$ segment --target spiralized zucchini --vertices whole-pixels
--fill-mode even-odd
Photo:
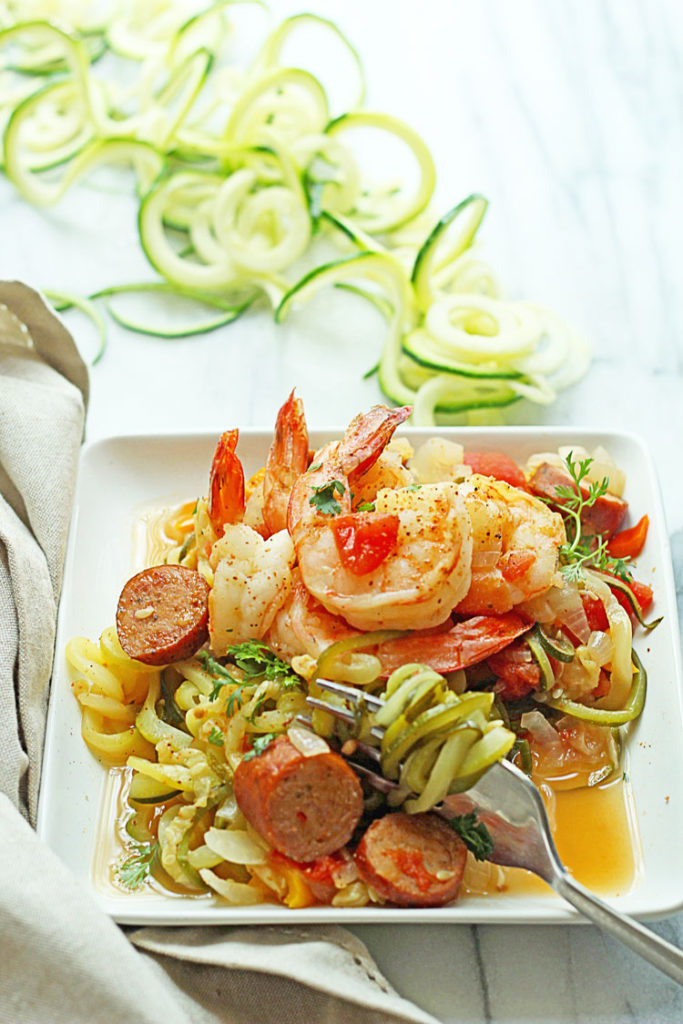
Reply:
[[[248,869],[267,860],[268,846],[248,827],[232,796],[232,772],[252,744],[283,732],[306,706],[303,689],[260,676],[246,678],[242,669],[232,664],[219,676],[195,657],[162,671],[133,661],[121,650],[114,627],[105,630],[98,645],[82,637],[68,642],[66,656],[73,675],[73,690],[82,710],[82,736],[94,753],[108,764],[126,765],[134,773],[128,796],[138,815],[155,806],[166,805],[158,824],[159,861],[162,881],[170,879],[190,890],[212,889],[232,903],[262,902],[270,887]],[[289,887],[300,887],[292,905],[305,898],[301,881],[292,874],[284,888],[284,900],[290,900]],[[139,824],[125,832],[136,844],[142,841],[143,826]],[[170,701],[181,725],[171,725]],[[176,516],[178,530],[183,526],[182,516]],[[284,877],[273,869],[279,885]]]
[[[360,108],[365,90],[359,55],[333,22],[309,13],[287,18],[267,35],[251,67],[244,71],[231,62],[232,37],[244,4],[263,9],[259,0],[219,0],[195,6],[174,0],[141,4],[120,0],[102,17],[78,0],[6,0],[0,7],[0,55],[8,81],[0,107],[0,123],[5,123],[3,157],[5,172],[28,201],[41,206],[58,202],[68,189],[98,168],[124,164],[132,169],[140,199],[138,220],[140,244],[161,281],[119,283],[88,298],[108,298],[109,313],[124,328],[159,337],[190,335],[228,325],[262,296],[280,320],[324,284],[338,284],[363,294],[387,315],[388,330],[379,367],[379,386],[392,402],[414,404],[414,423],[425,424],[485,419],[522,400],[545,406],[587,370],[589,351],[578,334],[542,306],[503,300],[493,271],[472,249],[488,205],[484,197],[472,194],[439,218],[430,207],[437,179],[433,159],[423,140],[410,126],[389,114]],[[324,83],[307,69],[286,64],[291,38],[310,29],[324,33],[344,50],[352,65],[350,106],[340,113],[332,112]],[[166,289],[197,305],[201,316],[169,325],[154,318],[153,296]],[[323,265],[296,281],[298,261],[309,253],[314,236],[323,236],[344,259]],[[367,136],[380,138],[385,180],[375,184],[362,167]],[[127,315],[110,297],[133,292],[150,298],[151,312]],[[414,166],[395,182],[394,149],[401,149]],[[101,326],[93,307],[74,297],[71,301]]]
[[[493,692],[454,692],[443,677],[425,665],[416,663],[405,665],[393,672],[382,695],[385,706],[369,715],[362,727],[363,739],[373,743],[371,729],[379,726],[383,731],[380,747],[382,775],[399,783],[399,788],[388,797],[393,805],[403,804],[410,813],[427,812],[448,795],[466,789],[495,762],[502,759],[512,747],[516,737],[495,714]]]

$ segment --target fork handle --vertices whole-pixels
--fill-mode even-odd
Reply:
[[[603,902],[577,882],[567,873],[558,871],[550,883],[557,893],[595,924],[616,938],[670,977],[680,985],[683,985],[683,952],[674,945],[663,939],[635,920],[620,913]]]

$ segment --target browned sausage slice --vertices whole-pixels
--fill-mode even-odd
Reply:
[[[208,605],[209,587],[203,576],[194,570],[179,565],[162,565],[146,569],[134,576],[125,584],[119,599],[116,618],[117,633],[122,647],[130,657],[150,665],[166,665],[189,657],[196,652],[208,638]]]
[[[467,849],[460,837],[438,816],[431,814],[409,814],[400,812],[386,815],[372,823],[363,836],[356,850],[355,857],[361,878],[386,900],[402,906],[440,906],[457,898],[465,866]]]
[[[249,822],[277,851],[296,861],[309,862],[340,849],[349,841],[360,818],[363,808],[362,788],[356,775],[342,757],[330,750],[306,755],[301,753],[284,734],[268,746],[262,754],[240,762],[234,774],[234,794],[240,808]]]
[[[588,535],[605,534],[610,536],[618,530],[626,514],[628,503],[614,494],[608,492],[596,499],[593,505],[583,509],[581,517],[583,532]],[[566,487],[573,491],[575,486],[569,473],[550,463],[541,463],[528,481],[533,493],[556,503],[560,510],[564,500],[557,495],[557,487]],[[585,485],[580,488],[584,500],[589,494],[589,488]]]

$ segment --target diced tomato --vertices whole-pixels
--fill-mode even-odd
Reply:
[[[464,454],[464,463],[470,466],[474,472],[500,480],[504,481],[515,487],[527,490],[526,478],[517,464],[506,454],[498,452],[466,452]]]
[[[630,584],[630,588],[634,595],[643,613],[649,609],[653,601],[654,595],[651,587],[636,580],[632,580]]]
[[[648,610],[652,603],[654,595],[651,587],[636,580],[630,579],[627,584],[634,596],[643,614]],[[612,592],[624,609],[631,615],[633,614],[631,605],[626,595],[616,587],[612,587]],[[604,574],[609,576],[614,574],[608,573]]]
[[[503,650],[487,659],[487,663],[494,674],[499,678],[495,686],[496,693],[504,700],[509,701],[518,700],[540,687],[541,672],[531,653],[527,644],[521,640],[511,644]]]
[[[648,586],[632,579],[628,585],[637,601],[643,614],[648,610],[653,601],[653,590]],[[632,616],[633,610],[628,598],[622,591],[615,588],[611,588],[614,595],[625,610]]]
[[[534,563],[537,557],[536,552],[530,549],[512,549],[503,554],[499,560],[499,565],[502,575],[507,581],[512,582],[522,577]]]
[[[583,590],[581,597],[589,628],[592,631],[607,631],[609,628],[609,622],[608,617],[601,600],[596,596]]]
[[[635,526],[615,534],[608,544],[608,552],[614,558],[634,558],[640,554],[645,544],[649,526],[649,517],[645,514]]]
[[[609,621],[601,600],[597,596],[582,591],[581,596],[590,629],[605,631],[609,630]],[[648,610],[653,601],[653,593],[652,588],[635,580],[631,580],[628,584],[643,614]],[[629,615],[633,615],[633,610],[627,596],[618,587],[611,587],[612,593],[619,603]]]
[[[391,514],[361,512],[334,518],[331,523],[336,544],[342,564],[355,575],[363,575],[376,569],[396,548],[399,524],[398,516]]]

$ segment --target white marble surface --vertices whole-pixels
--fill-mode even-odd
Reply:
[[[683,223],[683,8],[678,0],[482,0],[478,3],[415,0],[314,0],[306,8],[336,18],[360,49],[368,71],[369,106],[398,114],[421,131],[434,153],[439,174],[438,199],[444,210],[470,191],[482,191],[492,202],[483,233],[486,252],[513,296],[541,300],[579,324],[594,345],[595,361],[588,377],[544,414],[529,414],[529,420],[635,430],[647,440],[655,455],[664,493],[680,596],[683,592],[683,490],[679,456],[683,438],[683,311],[679,238]],[[359,379],[377,352],[380,323],[345,296],[324,297],[280,328],[261,312],[208,336],[168,343],[112,330],[107,355],[93,371],[89,439],[118,433],[220,430],[236,424],[270,425],[285,394],[296,384],[315,427],[343,421],[378,397],[374,382]],[[356,928],[398,990],[444,1021],[671,1022],[683,1019],[683,997],[674,984],[591,927],[382,927]],[[138,247],[133,206],[126,198],[80,188],[51,211],[29,209],[0,179],[0,216],[3,227],[0,276],[21,278],[38,287],[87,292],[114,281],[148,278],[149,270]],[[661,934],[683,945],[683,914],[655,926]],[[94,342],[88,327],[71,320],[86,353]],[[296,10],[296,3],[273,2],[276,16]]]

